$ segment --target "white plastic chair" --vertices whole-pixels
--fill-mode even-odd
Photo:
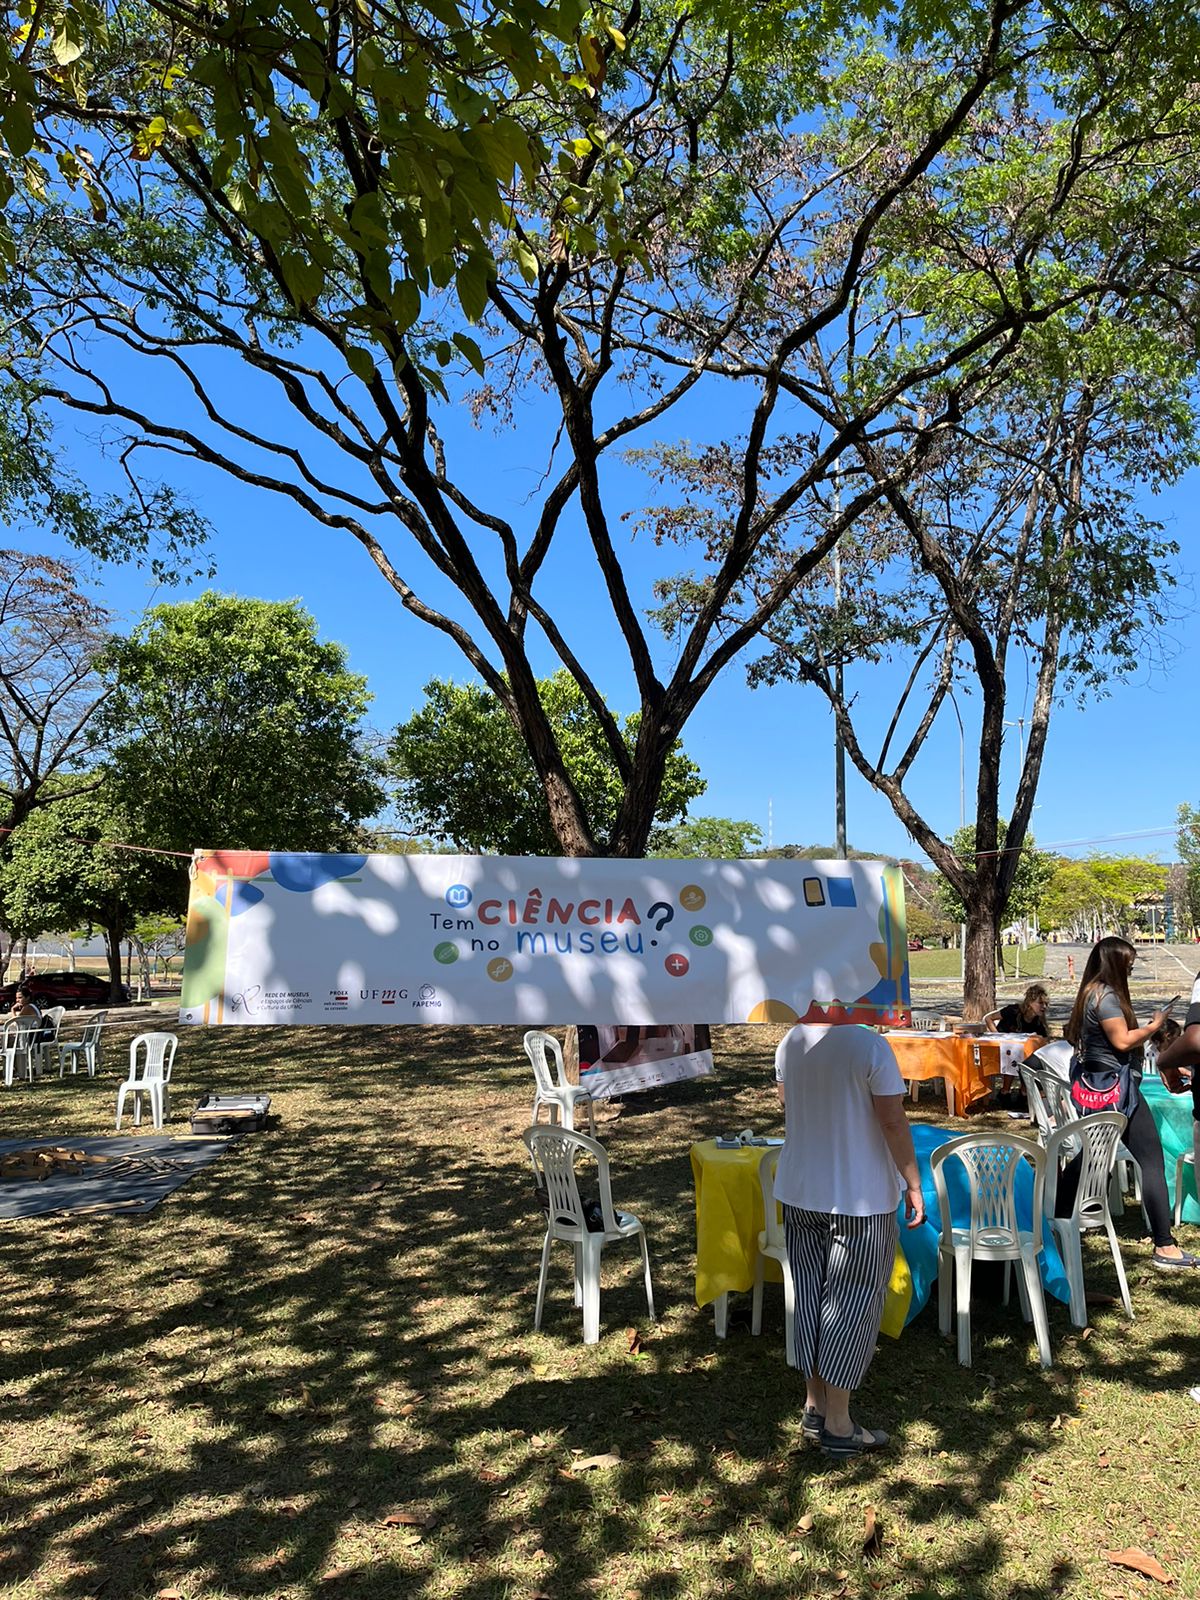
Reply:
[[[1079,1328],[1087,1325],[1081,1239],[1082,1232],[1103,1228],[1107,1235],[1126,1314],[1134,1319],[1125,1271],[1110,1208],[1109,1194],[1111,1177],[1126,1119],[1121,1113],[1107,1112],[1080,1118],[1072,1126],[1054,1129],[1046,1143],[1045,1219],[1057,1241],[1068,1276],[1071,1320]],[[1065,1160],[1079,1154],[1080,1161],[1078,1186],[1073,1211],[1069,1217],[1055,1217],[1057,1186]]]
[[[106,1011],[96,1014],[84,1028],[79,1039],[58,1042],[55,1047],[58,1053],[59,1077],[63,1078],[66,1062],[70,1061],[72,1075],[76,1075],[81,1058],[89,1077],[94,1078],[98,1069],[102,1031],[107,1015]]]
[[[1183,1190],[1183,1183],[1185,1168],[1190,1165],[1195,1173],[1195,1152],[1182,1152],[1176,1161],[1175,1176],[1174,1225],[1179,1226],[1182,1220],[1182,1210],[1184,1201]],[[1200,1194],[1200,1185],[1196,1185],[1194,1179],[1194,1186]]]
[[[938,1018],[920,1017],[911,1015],[911,1029],[918,1032],[929,1033],[942,1033],[947,1031]]]
[[[1069,1081],[1071,1063],[1075,1053],[1072,1045],[1065,1039],[1046,1041],[1027,1058],[1027,1064],[1037,1070],[1045,1071],[1065,1081]]]
[[[583,1309],[583,1343],[598,1343],[601,1257],[606,1244],[637,1237],[641,1243],[648,1314],[653,1321],[655,1314],[647,1240],[642,1223],[633,1215],[615,1210],[612,1200],[608,1157],[603,1145],[596,1139],[567,1128],[541,1125],[528,1128],[521,1136],[529,1150],[536,1180],[543,1187],[548,1201],[547,1221],[536,1300],[534,1328],[540,1330],[551,1246],[556,1239],[572,1246],[574,1257],[575,1304]],[[581,1153],[593,1158],[597,1164],[602,1230],[588,1230],[574,1164]]]
[[[134,1126],[140,1126],[143,1095],[149,1099],[154,1127],[160,1130],[169,1116],[169,1086],[178,1036],[167,1032],[141,1033],[130,1044],[130,1077],[119,1087],[115,1128],[120,1130],[126,1094],[132,1093],[134,1097]]]
[[[766,1227],[759,1233],[752,1303],[751,1333],[756,1336],[761,1333],[765,1262],[768,1257],[780,1263],[783,1275],[785,1325],[785,1348],[787,1364],[793,1368],[797,1365],[795,1351],[795,1314],[794,1289],[784,1231],[774,1193],[774,1179],[780,1153],[778,1147],[765,1150],[758,1166]]]
[[[1041,1365],[1048,1368],[1052,1363],[1047,1316],[1037,1257],[1043,1246],[1042,1224],[1046,1155],[1042,1147],[1031,1139],[979,1133],[948,1141],[932,1152],[931,1167],[941,1214],[938,1284],[939,1326],[943,1335],[951,1332],[951,1288],[956,1290],[958,1360],[962,1366],[971,1367],[970,1290],[973,1260],[1003,1261],[1006,1265],[1004,1299],[1007,1304],[1011,1265],[1020,1263],[1017,1281],[1023,1315],[1033,1321]],[[950,1158],[958,1158],[966,1169],[970,1188],[971,1212],[969,1228],[954,1227],[943,1165]],[[1033,1166],[1032,1226],[1026,1230],[1018,1226],[1014,1182],[1023,1158]]]
[[[540,1107],[548,1107],[550,1124],[559,1122],[568,1129],[574,1129],[575,1108],[581,1105],[587,1108],[590,1135],[595,1136],[594,1111],[592,1100],[588,1089],[568,1083],[565,1075],[562,1048],[556,1037],[542,1030],[530,1030],[524,1034],[524,1047],[533,1067],[536,1089],[530,1123],[537,1125]],[[547,1058],[547,1051],[554,1057],[553,1075]]]
[[[60,1005],[42,1010],[40,1027],[33,1037],[35,1041],[32,1048],[36,1054],[36,1069],[39,1073],[47,1067],[56,1048],[59,1032],[66,1008]]]
[[[2,1045],[5,1085],[10,1088],[17,1073],[23,1072],[31,1084],[39,1069],[40,1061],[33,1040],[37,1025],[30,1027],[14,1020],[5,1025]]]
[[[1042,1091],[1042,1082],[1049,1074],[1040,1073],[1026,1062],[1019,1067],[1019,1076],[1025,1090],[1029,1108],[1036,1126],[1037,1137],[1043,1147],[1056,1126],[1046,1099]]]

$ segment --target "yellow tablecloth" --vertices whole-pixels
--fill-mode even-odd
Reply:
[[[764,1148],[751,1146],[732,1150],[718,1149],[713,1139],[692,1145],[690,1154],[695,1185],[697,1246],[695,1285],[696,1304],[702,1308],[729,1291],[747,1291],[753,1287],[758,1237],[765,1223],[758,1171]],[[903,1253],[898,1244],[883,1320],[883,1332],[899,1337],[912,1297],[912,1278]],[[768,1281],[781,1281],[781,1269],[773,1260],[767,1259],[765,1276]]]

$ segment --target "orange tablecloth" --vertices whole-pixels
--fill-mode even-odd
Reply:
[[[914,1032],[889,1032],[884,1035],[896,1055],[902,1077],[907,1081],[925,1081],[940,1077],[946,1084],[948,1107],[952,1115],[969,1110],[977,1102],[990,1096],[991,1082],[1001,1072],[1001,1044],[995,1038]],[[1023,1054],[1028,1057],[1041,1041],[1038,1036],[1027,1036],[1024,1041]]]

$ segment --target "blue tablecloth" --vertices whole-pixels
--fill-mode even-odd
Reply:
[[[940,1235],[940,1216],[929,1158],[940,1145],[960,1136],[960,1132],[923,1124],[913,1124],[912,1131],[928,1219],[920,1228],[909,1230],[904,1225],[902,1204],[898,1209],[902,1245],[912,1275],[913,1293],[906,1321],[906,1326],[924,1307],[936,1287],[938,1268],[937,1254]],[[1065,1268],[1049,1230],[1044,1230],[1044,1247],[1038,1261],[1044,1289],[1064,1303],[1070,1299]],[[950,1199],[952,1218],[956,1226],[969,1226],[970,1200],[966,1170],[961,1161],[951,1160],[943,1168]],[[1030,1226],[1032,1219],[1033,1170],[1027,1162],[1022,1162],[1016,1181],[1018,1219],[1022,1226]]]
[[[1156,1122],[1164,1152],[1166,1177],[1172,1205],[1175,1199],[1175,1172],[1179,1155],[1193,1149],[1193,1104],[1191,1094],[1173,1095],[1156,1076],[1142,1078],[1140,1091]],[[1200,1206],[1196,1199],[1196,1176],[1193,1168],[1184,1167],[1184,1188],[1185,1196],[1182,1218],[1186,1223],[1200,1223]]]

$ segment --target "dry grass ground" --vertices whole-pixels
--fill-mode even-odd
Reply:
[[[1144,1595],[1156,1584],[1110,1564],[1104,1553],[1138,1546],[1161,1561],[1181,1598],[1200,1594],[1194,1501],[1199,1411],[1186,1390],[1200,1380],[1200,1281],[1157,1278],[1128,1215],[1125,1227],[1137,1322],[1102,1306],[1088,1338],[1071,1332],[1064,1306],[1051,1307],[1055,1370],[1043,1375],[1016,1309],[977,1303],[974,1368],[959,1369],[929,1307],[898,1343],[885,1339],[861,1399],[861,1416],[895,1432],[889,1456],[833,1468],[800,1441],[801,1386],[785,1366],[778,1292],[759,1340],[737,1326],[721,1347],[693,1301],[690,1142],[729,1127],[778,1128],[765,1030],[715,1030],[720,1069],[712,1079],[627,1103],[604,1123],[619,1202],[647,1221],[662,1321],[647,1325],[634,1250],[607,1253],[601,1344],[584,1350],[565,1251],[555,1265],[543,1334],[530,1331],[540,1232],[519,1139],[531,1090],[516,1030],[327,1030],[183,1032],[174,1128],[199,1090],[267,1089],[279,1125],[236,1146],[145,1219],[68,1217],[3,1224],[0,1335],[0,1593],[23,1597],[411,1597],[415,1600],[685,1600],[843,1595],[862,1600],[1045,1600]],[[3,1092],[0,1138],[108,1132],[123,1039],[109,1042],[107,1075]],[[584,1473],[573,1462],[610,1451],[620,1462]],[[882,1537],[863,1553],[869,1507]],[[1090,1281],[1113,1284],[1097,1251]]]

